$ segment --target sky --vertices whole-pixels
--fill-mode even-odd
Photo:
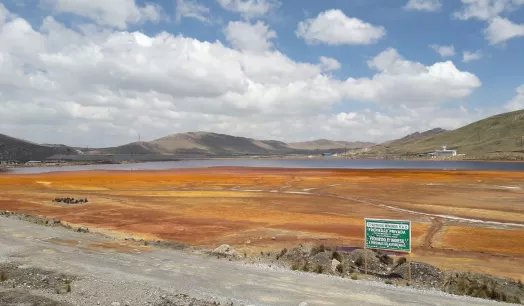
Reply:
[[[453,129],[495,114],[524,108],[524,0],[166,0],[0,0],[0,133],[40,143],[55,143],[91,147],[114,146],[140,140],[151,140],[174,133],[201,131],[292,142],[323,138],[336,140],[381,142],[434,128]]]

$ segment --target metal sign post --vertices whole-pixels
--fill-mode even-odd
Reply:
[[[373,219],[365,218],[365,243],[364,247],[365,253],[364,257],[365,263],[365,274],[367,274],[367,255],[366,250],[371,249],[384,250],[389,251],[402,252],[410,254],[411,252],[411,221],[407,220],[374,219]],[[408,266],[409,282],[411,282],[411,261],[408,259]]]

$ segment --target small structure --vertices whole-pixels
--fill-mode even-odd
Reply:
[[[27,161],[26,164],[41,164],[42,162],[43,161],[30,160],[32,161]]]
[[[322,153],[322,156],[327,157],[331,157],[332,155],[332,153]]]
[[[452,157],[457,156],[457,151],[455,150],[450,150],[445,146],[443,146],[442,149],[438,150],[437,150],[431,154],[430,154],[431,156],[440,157]]]

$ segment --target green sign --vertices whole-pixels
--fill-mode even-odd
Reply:
[[[412,221],[379,219],[371,219],[365,218],[365,247],[371,249],[377,249],[395,251],[411,253],[411,222]]]

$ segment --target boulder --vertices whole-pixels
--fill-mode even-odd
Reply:
[[[334,274],[335,273],[337,272],[337,267],[340,263],[341,262],[336,259],[332,259],[331,266],[331,270]]]
[[[220,246],[213,250],[213,254],[217,255],[226,256],[236,256],[237,253],[236,252],[230,245],[224,244]]]

